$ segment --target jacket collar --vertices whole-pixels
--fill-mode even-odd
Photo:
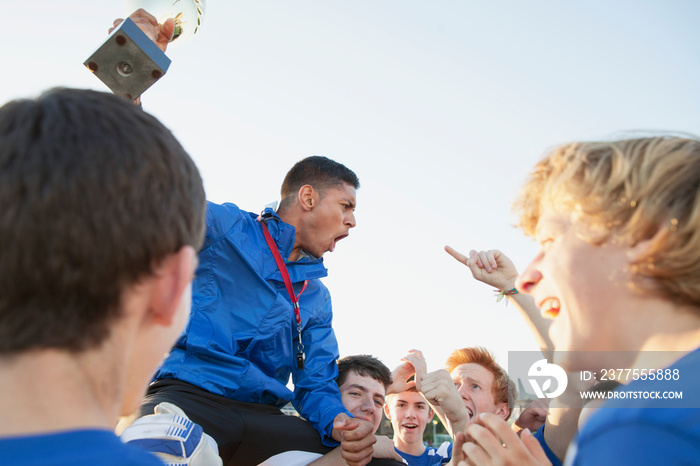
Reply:
[[[266,222],[271,235],[286,263],[292,282],[298,282],[308,279],[321,278],[327,276],[327,270],[323,264],[323,258],[314,258],[304,254],[299,260],[291,262],[287,260],[294,246],[295,236],[295,227],[284,222],[272,208],[268,206],[262,211],[261,216]],[[281,277],[274,261],[272,263],[276,271],[273,275]],[[268,244],[263,243],[266,249]]]

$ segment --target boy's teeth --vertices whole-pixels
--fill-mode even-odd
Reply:
[[[544,303],[543,308],[544,314],[549,317],[553,318],[557,317],[560,311],[560,304],[558,299],[549,299]]]

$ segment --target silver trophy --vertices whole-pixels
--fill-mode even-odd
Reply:
[[[127,17],[119,26],[112,31],[105,42],[85,61],[84,65],[106,84],[113,93],[134,100],[166,73],[171,61],[142,30]],[[206,0],[126,0],[126,11],[130,13],[142,8],[156,17],[161,25],[167,18],[174,18],[175,28],[171,44],[183,43],[196,35],[200,28],[204,17]]]

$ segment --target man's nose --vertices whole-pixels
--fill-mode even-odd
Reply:
[[[530,263],[527,267],[516,279],[516,288],[521,292],[531,294],[538,283],[539,283],[543,276],[539,269],[539,263],[542,257],[541,251]]]
[[[356,219],[354,213],[355,212],[350,211],[346,216],[345,221],[345,225],[349,228],[354,228],[356,225]]]
[[[415,418],[416,414],[415,412],[415,408],[408,406],[405,410],[405,417],[408,418]]]
[[[471,399],[468,388],[467,384],[461,384],[458,390],[459,393],[464,400],[469,400]]]

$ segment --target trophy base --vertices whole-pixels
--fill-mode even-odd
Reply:
[[[110,35],[106,41],[83,64],[98,77],[115,94],[134,100],[166,73],[171,61],[146,34],[141,31],[131,19],[126,18]]]

